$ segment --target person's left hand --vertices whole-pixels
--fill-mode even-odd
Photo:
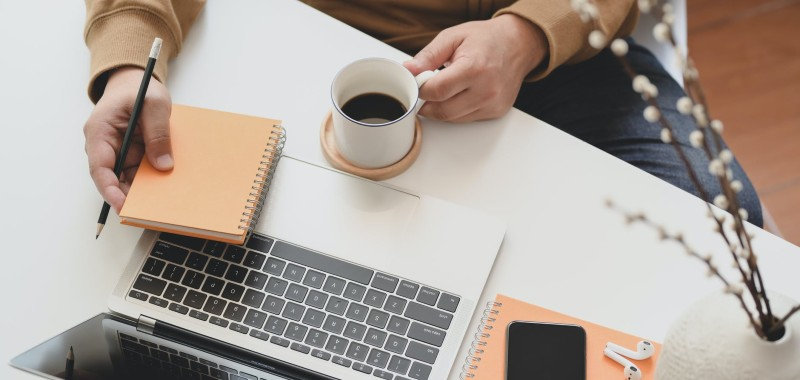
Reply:
[[[464,122],[500,117],[510,109],[514,102],[524,79],[544,58],[548,50],[547,40],[542,30],[532,23],[514,14],[505,14],[489,20],[468,22],[443,30],[411,60],[404,62],[404,66],[415,75],[427,70],[434,70],[444,65],[445,69],[425,83],[420,90],[420,97],[427,101],[419,111],[424,116],[445,121]]]

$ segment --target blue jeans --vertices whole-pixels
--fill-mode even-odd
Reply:
[[[554,126],[602,150],[692,194],[699,196],[674,148],[660,140],[660,124],[649,123],[643,117],[643,111],[646,105],[641,96],[633,91],[630,78],[610,51],[606,48],[596,56],[578,64],[559,67],[547,77],[537,82],[523,84],[515,103],[515,107]],[[676,130],[677,140],[683,147],[702,184],[711,200],[721,191],[718,180],[708,172],[708,161],[702,150],[690,146],[687,135],[694,129],[693,119],[676,111],[676,100],[686,94],[682,89],[648,50],[628,39],[630,47],[628,57],[636,72],[646,75],[659,89],[657,100],[667,119]],[[738,162],[732,162],[733,176],[744,184],[743,189],[739,194],[740,205],[748,211],[750,222],[760,227],[763,223],[760,203],[754,187]]]

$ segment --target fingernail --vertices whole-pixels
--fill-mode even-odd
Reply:
[[[158,168],[163,170],[167,169],[172,168],[173,164],[173,160],[170,154],[164,154],[156,158],[156,164]]]

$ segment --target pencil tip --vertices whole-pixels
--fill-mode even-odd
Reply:
[[[73,360],[74,358],[73,346],[70,346],[70,348],[68,354],[68,359]]]
[[[97,223],[96,235],[96,239],[98,239],[100,234],[104,227],[104,223]]]

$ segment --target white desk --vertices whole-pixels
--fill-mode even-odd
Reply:
[[[713,249],[723,261],[721,241],[711,233],[701,201],[521,112],[514,110],[500,120],[463,125],[424,121],[424,145],[417,163],[407,172],[389,183],[484,210],[508,221],[508,231],[482,298],[490,299],[499,292],[625,331],[662,340],[669,325],[689,303],[721,286],[705,277],[703,265],[686,257],[676,246],[661,244],[649,229],[625,226],[620,216],[605,209],[603,200],[609,196],[628,207],[645,211],[654,219],[686,232],[689,241],[703,251]],[[6,362],[18,353],[107,308],[106,301],[141,231],[111,220],[100,240],[93,239],[100,199],[88,175],[81,128],[92,108],[84,92],[88,77],[88,54],[82,39],[84,8],[77,2],[16,1],[0,3],[0,29],[4,52],[0,61],[0,163],[3,175],[0,214],[3,260],[0,270],[0,361]],[[187,38],[183,53],[173,64],[169,84],[174,102],[283,119],[289,135],[286,153],[314,162],[325,163],[318,146],[318,125],[329,105],[328,87],[334,73],[347,62],[369,55],[404,60],[405,55],[304,5],[290,1],[228,1],[211,0]],[[767,286],[800,301],[800,292],[795,273],[800,264],[800,248],[753,227]],[[22,378],[22,373],[0,365],[0,378]],[[464,356],[467,338],[457,361]]]

